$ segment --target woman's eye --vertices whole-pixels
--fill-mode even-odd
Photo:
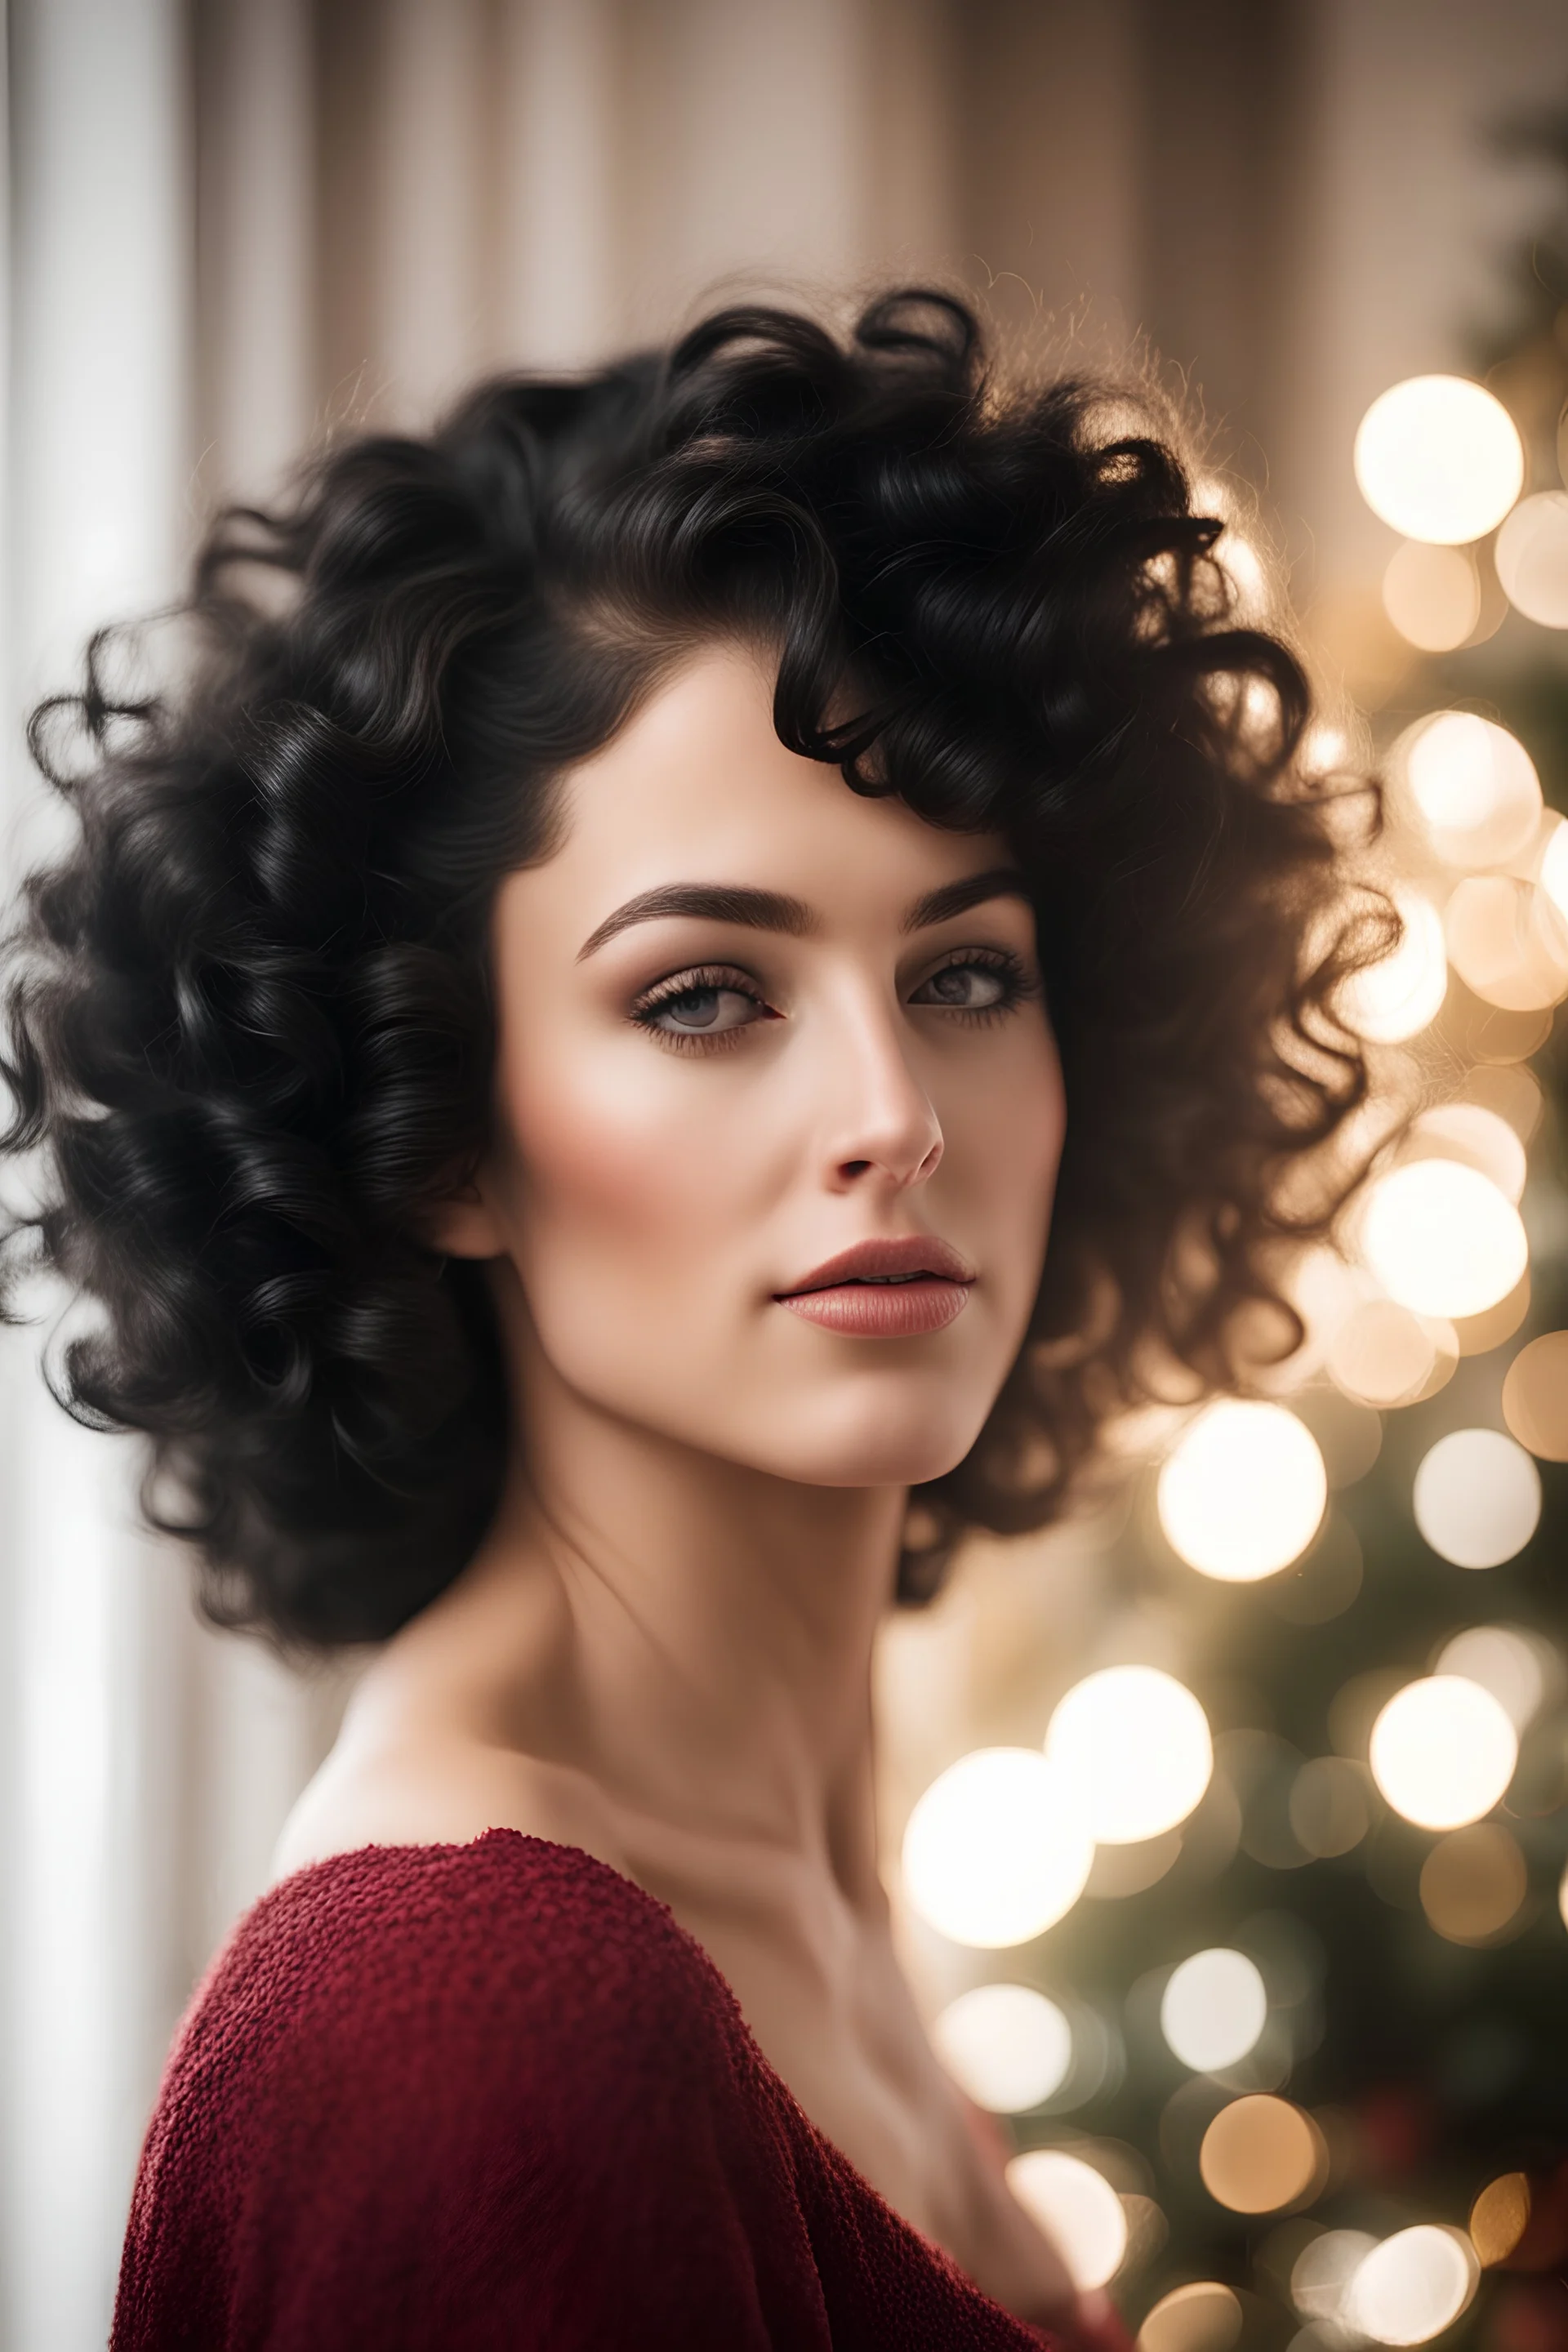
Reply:
[[[735,990],[710,987],[685,991],[655,1008],[655,1017],[665,1026],[689,1031],[721,1031],[739,1026],[754,1017],[759,1009],[753,1001]]]
[[[1008,971],[992,965],[979,962],[961,962],[943,967],[922,982],[910,997],[910,1003],[963,1011],[989,1010],[1005,1003],[1012,992]]]
[[[750,1024],[762,1017],[765,1009],[759,1000],[737,988],[716,982],[691,985],[659,998],[643,1007],[637,1015],[644,1024],[665,1035],[700,1037],[724,1034]]]

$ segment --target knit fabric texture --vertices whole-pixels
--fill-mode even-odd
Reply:
[[[1035,2352],[1051,2340],[1006,2315],[893,2210],[813,2125],[759,2050],[723,1978],[665,1906],[585,1853],[503,1829],[462,1846],[371,1847],[313,1864],[269,1891],[242,1920],[197,1992],[174,2042],[139,2169],[123,2258],[111,2352]]]

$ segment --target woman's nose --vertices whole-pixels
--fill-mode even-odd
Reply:
[[[935,1107],[907,1055],[893,1022],[885,1015],[867,1013],[855,1019],[841,1038],[831,1097],[835,1112],[827,1139],[828,1181],[839,1188],[879,1183],[896,1191],[925,1182],[934,1173],[943,1152],[943,1137]]]

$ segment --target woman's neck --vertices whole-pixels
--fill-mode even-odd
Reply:
[[[852,1899],[875,1889],[869,1659],[876,1628],[890,1594],[905,1497],[901,1489],[809,1488],[714,1458],[610,1415],[572,1392],[515,1328],[508,1332],[521,1422],[527,1430],[489,1537],[456,1586],[410,1630],[423,1673],[433,1673],[487,1738],[583,1774],[616,1807],[679,1833],[784,1849],[828,1868]]]

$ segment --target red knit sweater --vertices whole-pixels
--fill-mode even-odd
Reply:
[[[312,1865],[269,1892],[243,1920],[201,1988],[174,2044],[141,2165],[125,2245],[112,2352],[1036,2352],[1043,2338],[1003,2312],[896,2214],[814,2126],[757,2048],[723,1979],[665,1906],[583,1852],[499,1829],[468,1845],[366,1849]]]

